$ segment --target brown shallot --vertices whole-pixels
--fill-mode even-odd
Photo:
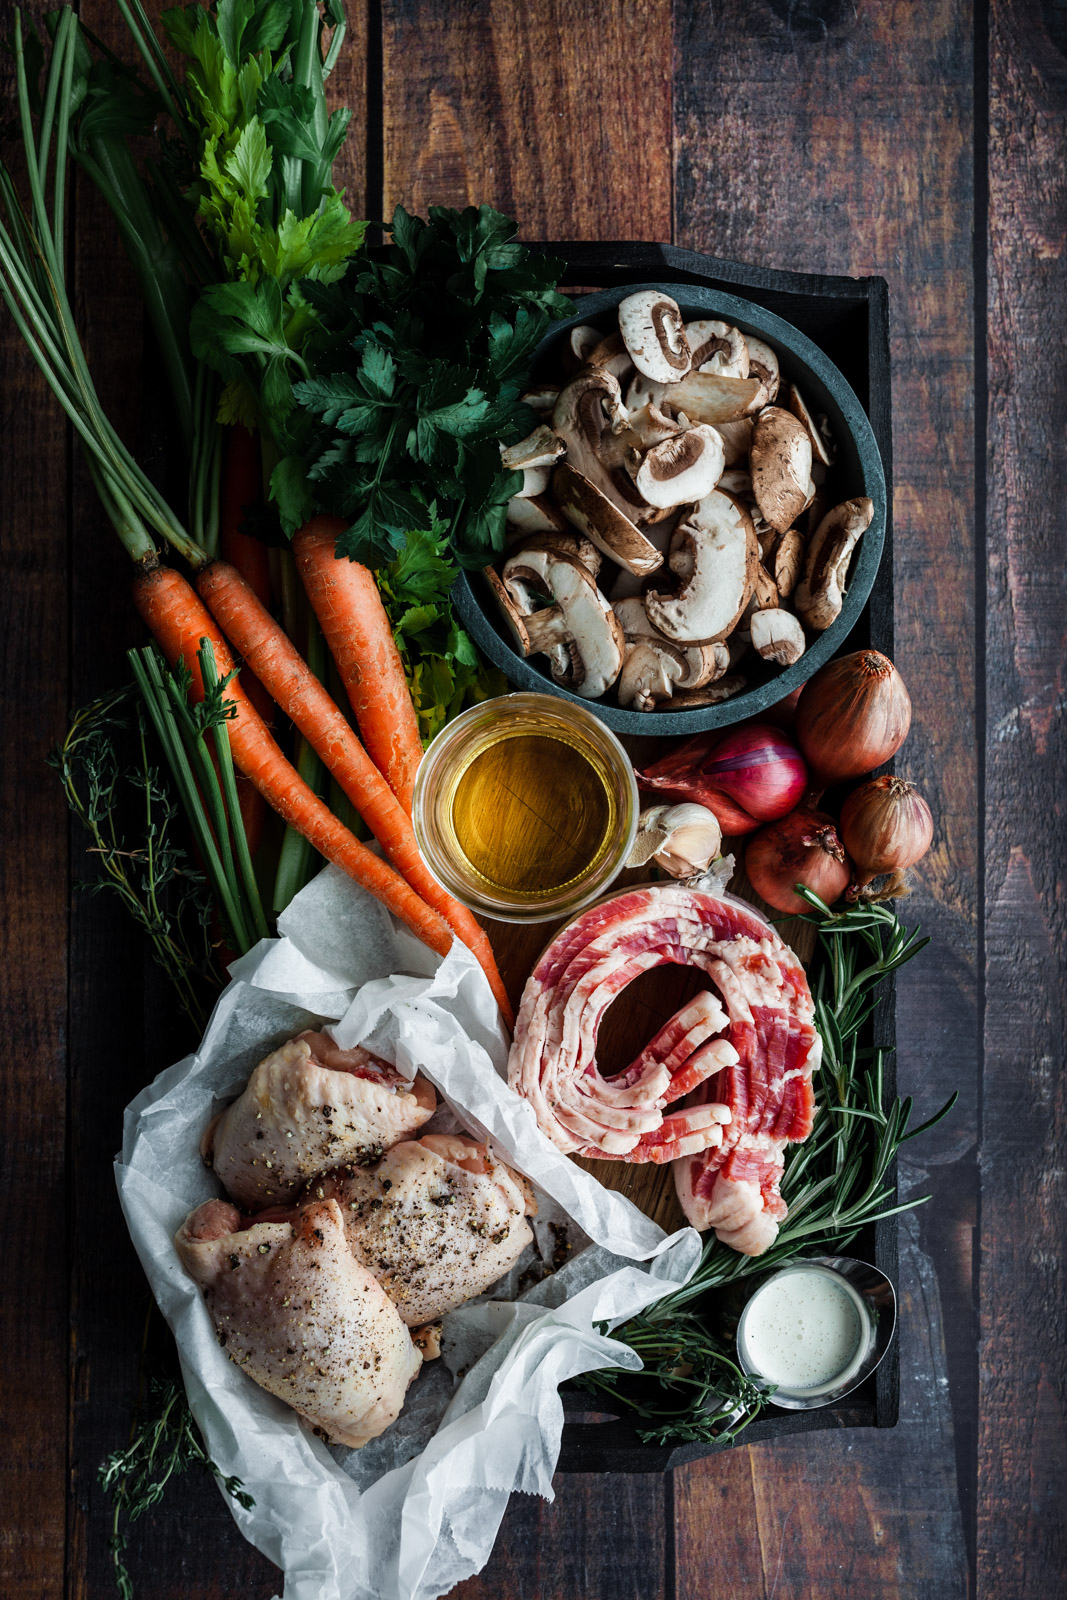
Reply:
[[[845,891],[852,875],[852,867],[831,817],[818,811],[798,809],[788,815],[765,826],[748,843],[745,858],[745,869],[753,888],[767,904],[784,913],[806,913],[812,908],[796,893],[796,884],[801,883],[818,895],[828,905],[833,905]]]
[[[844,779],[862,777],[893,757],[906,738],[911,722],[911,701],[904,682],[891,661],[877,650],[867,649],[831,660],[803,688],[797,706],[795,736],[810,768],[814,782],[824,787]]]
[[[896,776],[886,775],[865,782],[848,797],[841,812],[841,832],[847,850],[856,867],[848,892],[849,899],[855,899],[872,879],[887,873],[894,876],[879,899],[897,896],[905,890],[902,874],[926,855],[933,838],[933,820],[929,806],[911,783]]]

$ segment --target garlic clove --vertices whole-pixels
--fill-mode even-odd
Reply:
[[[654,806],[642,812],[634,845],[627,862],[628,866],[646,865],[650,859],[674,878],[686,878],[705,872],[721,851],[722,835],[717,817],[706,807],[693,801],[669,806]]]

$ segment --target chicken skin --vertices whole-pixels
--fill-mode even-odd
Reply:
[[[221,1342],[232,1360],[257,1383],[290,1406],[331,1443],[358,1448],[380,1435],[399,1415],[408,1388],[423,1360],[395,1307],[372,1274],[355,1260],[346,1240],[342,1216],[336,1201],[327,1199],[291,1211],[288,1220],[243,1224],[237,1208],[222,1201],[209,1201],[190,1214],[174,1241],[183,1263],[202,1290]]]
[[[364,1263],[396,1305],[402,1320],[411,1327],[430,1322],[486,1290],[514,1265],[533,1235],[525,1216],[536,1214],[536,1203],[525,1179],[494,1158],[487,1147],[464,1137],[436,1134],[396,1144],[373,1168],[350,1167],[327,1174],[310,1184],[305,1197],[314,1200],[334,1200],[339,1204],[348,1241],[355,1258]]]
[[[281,1046],[256,1067],[242,1095],[217,1117],[205,1134],[202,1149],[233,1200],[251,1211],[293,1202],[303,1184],[317,1173],[341,1164],[374,1162],[394,1143],[411,1136],[432,1116],[437,1104],[434,1089],[421,1075],[409,1083],[400,1073],[364,1049],[341,1050],[325,1033],[307,1032]]]

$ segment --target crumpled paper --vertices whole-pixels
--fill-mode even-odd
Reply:
[[[607,1190],[555,1149],[538,1129],[532,1108],[506,1085],[507,1042],[488,983],[473,957],[457,940],[443,961],[419,943],[373,899],[334,868],[327,866],[278,919],[279,932],[236,962],[197,1051],[163,1073],[127,1107],[116,1177],[126,1222],[158,1303],[175,1335],[191,1407],[212,1458],[224,1476],[238,1476],[256,1503],[248,1510],[226,1497],[241,1532],[284,1571],[284,1600],[433,1600],[485,1565],[512,1490],[549,1497],[564,1422],[557,1386],[585,1370],[641,1365],[631,1349],[597,1331],[596,1323],[615,1327],[688,1279],[700,1258],[700,1237],[688,1227],[669,1237],[619,1193]],[[457,1120],[532,1179],[542,1211],[534,1229],[542,1239],[556,1218],[565,1225],[573,1253],[562,1268],[520,1295],[525,1259],[494,1291],[445,1318],[442,1359],[424,1366],[395,1425],[360,1452],[327,1446],[303,1427],[293,1411],[253,1383],[223,1354],[199,1290],[183,1269],[171,1241],[189,1211],[220,1190],[199,1157],[199,1139],[213,1112],[240,1090],[257,1061],[303,1028],[325,1024],[343,1047],[364,1043],[409,1076],[421,1069]]]

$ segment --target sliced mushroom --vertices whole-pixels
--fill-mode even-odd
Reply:
[[[693,371],[670,390],[669,398],[673,411],[683,410],[692,422],[714,424],[731,421],[752,411],[764,392],[760,381],[755,377],[744,378]]]
[[[530,498],[543,495],[549,486],[551,474],[549,468],[544,466],[516,469],[516,476],[521,475],[521,486],[515,490],[514,498]]]
[[[523,393],[521,397],[522,403],[539,415],[550,414],[554,407],[560,391],[560,385],[541,385]]]
[[[588,480],[632,522],[646,511],[646,506],[624,465],[626,452],[638,442],[630,431],[618,381],[605,368],[587,366],[561,392],[553,413],[552,426],[565,443],[567,464]]]
[[[673,420],[649,402],[639,409],[629,413],[629,427],[638,440],[641,449],[645,449],[653,447],[681,431],[679,423]]]
[[[754,422],[753,418],[746,416],[735,420],[714,424],[723,441],[727,468],[731,468],[747,458],[751,445]]]
[[[719,480],[718,488],[739,498],[746,502],[751,500],[751,479],[747,471],[728,467]]]
[[[780,602],[778,590],[774,580],[761,561],[757,567],[754,584],[753,595],[758,609],[778,608]]]
[[[588,362],[590,354],[602,339],[601,331],[590,325],[578,324],[568,331],[561,344],[562,364],[569,376],[573,374]]]
[[[543,494],[526,498],[516,495],[508,502],[506,519],[508,527],[516,530],[524,536],[544,533],[563,532],[567,529],[566,519],[548,495]]]
[[[613,608],[625,635],[624,662],[615,690],[621,706],[634,705],[637,710],[650,710],[680,689],[697,688],[723,675],[729,663],[729,649],[723,644],[682,645],[666,639],[651,623],[640,598],[635,596],[614,602]]]
[[[618,309],[620,334],[631,359],[639,372],[655,382],[673,385],[690,370],[690,353],[679,308],[674,300],[654,289],[638,291],[622,300]]]
[[[869,526],[874,512],[873,502],[869,498],[861,497],[846,501],[835,507],[824,517],[810,543],[805,564],[804,581],[796,588],[795,599],[797,612],[811,629],[824,631],[840,615],[848,571],[855,545]]]
[[[725,451],[720,435],[711,426],[695,426],[675,433],[640,456],[634,476],[637,489],[650,506],[667,509],[689,502],[702,500],[716,485],[724,468]]]
[[[789,409],[805,427],[810,437],[814,460],[826,467],[832,466],[836,453],[826,417],[821,418],[827,430],[825,435],[817,424],[796,384],[790,383],[788,397]]]
[[[751,518],[736,498],[714,489],[674,532],[667,564],[682,582],[674,596],[652,591],[646,595],[645,604],[650,621],[666,636],[680,642],[722,640],[732,631],[753,593],[759,559],[758,546]]]
[[[586,364],[610,372],[620,384],[631,381],[634,371],[634,366],[620,334],[616,331],[600,340],[586,358]]]
[[[534,550],[561,553],[581,562],[593,577],[598,578],[602,565],[602,555],[592,542],[569,527],[565,525],[563,531],[540,532],[515,543],[508,551],[508,558]]]
[[[558,465],[553,476],[553,496],[564,517],[608,556],[639,577],[647,576],[663,565],[663,555],[620,509],[586,477],[565,461]]]
[[[774,551],[774,579],[780,598],[787,599],[793,594],[799,578],[805,550],[805,537],[797,527],[786,530],[781,537]]]
[[[501,453],[502,465],[510,470],[528,469],[551,466],[564,451],[564,443],[551,427],[541,424],[525,439],[503,449]]]
[[[774,350],[766,343],[748,334],[746,338],[749,357],[749,376],[759,379],[767,392],[766,404],[772,404],[777,397],[780,380],[780,373],[778,359]]]
[[[750,455],[750,465],[753,493],[763,517],[770,526],[782,533],[789,528],[806,507],[815,491],[810,476],[812,456],[811,441],[806,429],[789,411],[769,405],[756,418]]]
[[[722,702],[734,696],[746,687],[747,680],[742,674],[731,674],[697,689],[678,691],[659,709],[673,711],[684,711]]]
[[[739,329],[722,321],[703,319],[686,324],[685,333],[691,352],[693,370],[744,378],[749,377],[749,354],[745,337]]]
[[[751,643],[761,657],[788,667],[800,659],[806,647],[806,641],[802,625],[792,613],[780,608],[758,609],[750,619]]]
[[[526,653],[548,653],[554,680],[586,698],[598,698],[615,681],[622,664],[623,637],[621,627],[588,570],[580,561],[560,551],[532,546],[508,556],[501,573],[501,584],[519,615],[527,643]],[[552,596],[553,605],[535,611],[534,598],[540,595]]]

